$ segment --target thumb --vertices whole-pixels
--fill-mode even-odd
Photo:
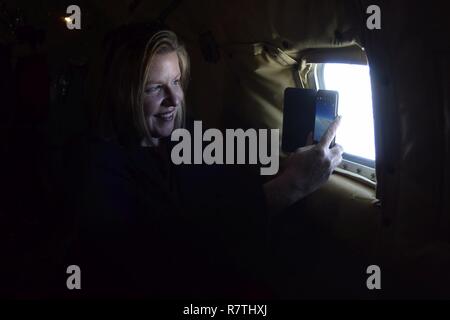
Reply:
[[[314,148],[316,146],[314,145],[306,145],[308,146],[301,147],[295,150],[295,153],[300,153],[305,152]]]

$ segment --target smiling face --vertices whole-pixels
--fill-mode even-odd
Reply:
[[[178,56],[176,52],[171,52],[154,55],[150,63],[148,75],[144,90],[144,114],[146,123],[151,136],[157,140],[157,139],[169,136],[174,129],[176,116],[183,103],[184,96],[181,84],[181,74]]]

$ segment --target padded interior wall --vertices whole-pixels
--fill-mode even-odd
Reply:
[[[348,1],[299,1],[285,0],[213,1],[198,0],[182,2],[169,18],[168,23],[185,38],[190,47],[200,49],[199,37],[202,33],[210,32],[214,39],[220,58],[217,62],[207,63],[198,50],[193,54],[193,81],[190,94],[191,107],[209,124],[233,127],[280,128],[282,120],[283,90],[289,86],[298,86],[298,72],[301,68],[302,56],[306,50],[321,48],[337,48],[351,46],[355,40],[355,5]],[[199,78],[208,81],[209,90],[201,90],[206,82],[200,82]]]
[[[449,224],[448,192],[448,165],[449,161],[448,144],[448,95],[449,85],[447,76],[449,53],[448,20],[441,9],[437,6],[422,3],[414,4],[404,1],[394,2],[378,1],[383,13],[383,22],[382,29],[375,32],[365,31],[365,43],[371,68],[377,150],[377,173],[379,184],[379,196],[382,200],[384,219],[382,250],[396,266],[405,283],[413,287],[413,293],[426,295],[430,291],[441,292],[449,287],[449,276],[445,273],[450,265]],[[407,280],[408,276],[415,278],[419,284]]]

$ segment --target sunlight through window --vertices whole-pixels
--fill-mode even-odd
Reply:
[[[375,161],[374,126],[373,121],[372,100],[369,67],[364,65],[326,63],[323,68],[323,81],[324,89],[331,90],[335,90],[339,92],[339,97],[338,114],[342,116],[342,122],[336,137],[336,142],[343,146],[345,153]]]

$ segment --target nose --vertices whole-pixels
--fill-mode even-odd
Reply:
[[[180,96],[178,92],[172,88],[168,87],[167,89],[166,87],[166,93],[165,98],[162,103],[164,107],[175,107],[179,105],[181,100]]]

